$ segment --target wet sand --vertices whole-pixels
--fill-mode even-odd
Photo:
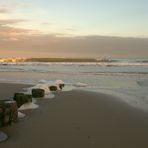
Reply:
[[[22,91],[23,88],[26,88],[32,86],[30,85],[22,84],[8,83],[0,83],[0,100],[5,99],[12,99],[14,95],[14,93]]]
[[[5,127],[0,129],[2,131],[8,134],[9,138],[6,142],[0,143],[0,147],[5,148],[13,147],[20,148],[24,148],[28,147],[37,148],[45,147],[50,148],[102,148],[148,148],[148,113],[130,106],[121,101],[117,98],[107,95],[98,93],[81,91],[77,90],[75,90],[68,92],[58,92],[54,99],[42,99],[37,102],[40,106],[38,109],[25,111],[24,112],[27,116],[21,120],[17,123],[12,124],[12,126]],[[0,94],[6,94],[6,97],[9,97],[9,92],[22,88],[22,85],[12,84],[6,87],[6,86],[0,83]]]

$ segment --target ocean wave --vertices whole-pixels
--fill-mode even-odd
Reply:
[[[142,87],[148,87],[148,80],[143,80],[145,81],[137,81],[137,84]]]
[[[31,103],[27,103],[22,105],[19,109],[19,111],[26,110],[35,109],[39,107],[40,106],[32,102]]]
[[[78,82],[72,85],[75,85],[73,86],[80,87],[85,87],[89,85],[84,83]]]
[[[101,59],[103,60],[99,60],[88,62],[84,61],[86,62],[59,62],[32,62],[34,61],[27,62],[21,61],[23,62],[4,62],[0,61],[0,65],[6,66],[13,65],[23,66],[27,65],[40,66],[46,65],[44,66],[53,65],[66,65],[64,66],[74,65],[85,66],[92,65],[97,66],[95,65],[100,66],[138,66],[143,65],[147,66],[148,64],[148,59],[106,59],[108,60]]]

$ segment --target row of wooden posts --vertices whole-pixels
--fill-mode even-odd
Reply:
[[[32,102],[32,98],[40,98],[44,97],[45,93],[45,90],[43,89],[32,89],[32,95],[21,93],[15,93],[13,99],[14,100],[0,100],[0,127],[4,127],[5,126],[13,124],[11,123],[13,122],[17,122],[18,120],[18,108],[23,105],[23,104]],[[57,86],[50,86],[49,89],[51,91],[57,91]],[[59,88],[62,89],[64,86],[64,84],[59,84]]]

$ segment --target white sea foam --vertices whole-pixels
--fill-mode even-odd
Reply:
[[[41,80],[37,83],[44,84],[48,82],[45,80]]]
[[[74,86],[79,87],[85,87],[89,85],[84,83],[78,82],[74,84]]]
[[[60,84],[65,84],[64,81],[60,80],[56,80],[55,83],[55,84],[59,85]]]
[[[6,135],[5,133],[0,131],[0,142],[2,142],[8,139],[7,133]]]
[[[18,110],[21,111],[22,110],[35,109],[39,107],[38,105],[33,103],[34,102],[29,102],[31,103],[26,103],[21,106]]]
[[[24,118],[26,115],[25,114],[20,112],[19,110],[18,113],[18,118]]]
[[[61,90],[59,86],[61,84],[65,84],[64,81],[60,80],[57,80],[54,82],[58,89],[59,90]]]
[[[46,95],[43,97],[46,99],[52,99],[56,96],[55,95],[51,93]]]
[[[65,85],[63,89],[61,90],[64,91],[71,91],[75,89],[76,88],[72,85]]]

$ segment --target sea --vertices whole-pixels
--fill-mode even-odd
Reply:
[[[65,85],[64,91],[70,91],[74,89],[84,90],[87,91],[91,91],[108,94],[114,96],[122,101],[123,101],[134,107],[148,111],[148,58],[131,59],[115,58],[109,60],[103,61],[105,60],[94,62],[0,62],[0,82],[9,83],[14,83],[31,84],[36,85],[40,83],[49,83],[53,84],[55,81],[60,80],[64,81]]]

